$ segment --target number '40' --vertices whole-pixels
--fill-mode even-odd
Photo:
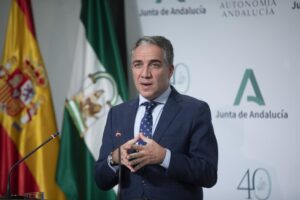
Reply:
[[[253,193],[256,199],[261,200],[266,200],[270,197],[271,191],[271,179],[269,174],[267,170],[262,168],[257,168],[254,172],[252,176],[251,176],[250,172],[250,168],[246,171],[237,187],[238,190],[246,190],[248,194],[248,195],[247,199],[251,199],[251,191],[253,191]]]

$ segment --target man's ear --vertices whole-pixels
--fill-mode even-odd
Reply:
[[[174,65],[169,65],[169,77],[170,79],[173,74],[174,72]]]

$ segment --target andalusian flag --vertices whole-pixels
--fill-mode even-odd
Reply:
[[[104,127],[106,122],[107,114],[111,106],[118,104],[127,98],[127,88],[124,74],[122,66],[110,11],[108,0],[82,0],[82,7],[80,17],[78,36],[70,87],[65,104],[61,143],[57,175],[57,180],[62,189],[70,200],[82,199],[87,200],[101,199],[102,200],[115,199],[115,194],[112,190],[107,192],[101,191],[96,185],[94,179],[94,165],[95,161],[98,157],[101,144]]]
[[[49,82],[43,60],[40,53],[35,32],[30,0],[14,0],[11,7],[6,37],[5,46],[0,66],[0,172],[0,195],[5,195],[9,168],[18,160],[46,140],[49,136],[57,131],[54,112],[51,98]],[[39,150],[19,166],[12,175],[11,179],[12,185],[11,189],[12,194],[17,194],[22,195],[27,192],[33,192],[40,191],[45,192],[45,199],[64,199],[64,195],[55,182],[55,171],[59,145],[58,140],[54,140]]]

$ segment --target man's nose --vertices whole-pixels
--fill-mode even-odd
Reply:
[[[144,78],[150,77],[151,76],[151,72],[149,67],[148,66],[144,66],[142,70],[142,72],[141,76]]]

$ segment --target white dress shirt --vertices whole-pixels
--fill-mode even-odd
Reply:
[[[158,103],[158,105],[153,109],[152,114],[153,120],[152,133],[152,137],[154,133],[159,120],[162,113],[164,107],[168,99],[171,92],[171,87],[168,87],[168,89],[160,95],[160,96],[153,100],[154,101]],[[140,124],[145,112],[145,106],[142,106],[143,103],[150,100],[148,100],[139,94],[139,108],[138,108],[135,120],[134,127],[134,136],[138,135],[139,134]],[[166,168],[168,168],[170,161],[171,154],[170,150],[166,149],[166,155],[161,165],[162,166]]]
[[[152,132],[152,136],[155,131],[157,125],[161,115],[164,107],[168,99],[171,92],[171,88],[169,85],[168,89],[155,99],[153,101],[157,102],[158,104],[154,109],[152,112],[153,121]],[[140,124],[145,112],[145,106],[140,105],[148,100],[147,99],[140,95],[139,96],[139,108],[138,108],[135,120],[134,127],[134,136],[138,135],[139,134]],[[160,165],[165,168],[168,168],[170,163],[171,153],[169,149],[165,148],[166,149],[166,153],[165,157],[163,161]],[[108,158],[107,160],[108,164],[115,173],[118,168],[118,166],[111,166]]]

